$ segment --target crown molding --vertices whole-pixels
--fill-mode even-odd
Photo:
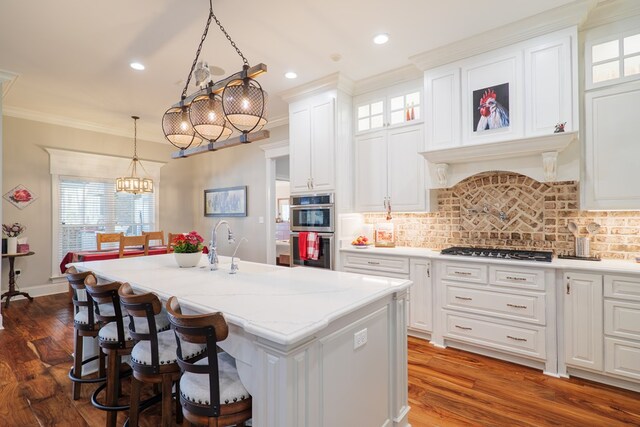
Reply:
[[[121,129],[110,126],[105,126],[97,123],[79,120],[75,119],[18,107],[3,106],[3,115],[11,117],[34,121],[82,130],[93,132],[100,133],[129,138],[132,136],[131,129]],[[169,144],[163,139],[159,139],[155,136],[143,133],[139,134],[139,140],[165,144]]]
[[[304,98],[329,90],[339,90],[349,95],[353,95],[354,87],[354,81],[337,72],[327,76],[287,90],[278,94],[285,102],[292,103]]]
[[[268,119],[267,123],[264,127],[264,129],[272,129],[277,127],[286,125],[289,123],[289,119],[288,115],[283,115],[285,116],[275,117],[277,118]]]
[[[19,74],[9,71],[0,69],[0,84],[2,87],[2,97],[6,97],[10,89],[15,82],[19,76]]]
[[[596,6],[598,0],[576,0],[576,1],[548,11],[514,22],[432,50],[412,56],[409,58],[420,70],[424,71],[453,62],[508,46],[572,26],[581,25],[585,20],[590,11]]]
[[[581,30],[585,30],[600,26],[609,24],[627,19],[640,14],[640,2],[636,0],[617,0],[603,1],[601,0],[597,6],[591,10],[588,17]]]
[[[423,78],[423,72],[413,64],[410,64],[405,66],[372,76],[355,82],[353,94],[354,96],[382,89],[401,83],[418,79]]]

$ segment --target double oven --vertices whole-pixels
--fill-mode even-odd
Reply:
[[[300,195],[290,196],[290,225],[291,229],[290,242],[290,257],[292,266],[305,266],[329,269],[334,269],[334,238],[335,226],[334,193]],[[301,260],[299,249],[299,232],[316,232],[320,238],[319,256],[317,260]]]

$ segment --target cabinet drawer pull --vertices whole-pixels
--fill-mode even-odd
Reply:
[[[516,308],[526,309],[528,307],[524,305],[520,305],[507,303],[506,305],[509,307]]]
[[[471,301],[473,299],[469,297],[465,297],[455,296],[455,299],[463,300],[467,301]]]
[[[506,276],[506,279],[510,280],[519,281],[526,281],[527,279],[528,278],[520,277],[510,276]]]
[[[463,330],[472,330],[472,328],[470,327],[465,327],[457,325],[453,325],[457,328]]]
[[[457,275],[460,275],[469,276],[473,273],[469,272],[465,272],[455,271],[453,273]]]
[[[524,338],[520,338],[507,335],[507,339],[508,337],[509,339],[521,342],[525,342],[528,340]]]
[[[368,261],[367,263],[371,265],[380,265],[380,262]]]

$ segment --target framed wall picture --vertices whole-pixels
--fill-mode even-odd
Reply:
[[[473,121],[472,128],[474,132],[482,132],[493,129],[508,127],[510,122],[509,115],[509,82],[479,89],[473,91],[473,98],[472,105],[478,106],[473,111]]]
[[[204,215],[208,217],[240,217],[247,216],[247,186],[238,186],[234,187],[204,190]]]

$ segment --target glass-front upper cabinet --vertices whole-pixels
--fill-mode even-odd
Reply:
[[[355,97],[355,130],[356,134],[422,121],[422,81],[413,81]]]
[[[585,55],[586,65],[586,88],[589,89],[632,80],[640,79],[640,27],[637,30],[616,35],[586,43]]]

